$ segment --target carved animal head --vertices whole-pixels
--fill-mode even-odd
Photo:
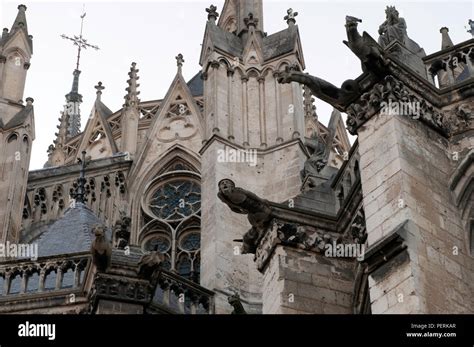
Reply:
[[[240,297],[238,293],[235,293],[235,294],[229,297],[228,298],[228,303],[233,306],[236,305],[240,304]]]
[[[94,234],[96,238],[103,238],[105,235],[105,230],[104,226],[100,225],[96,225],[93,229]]]
[[[362,23],[362,20],[358,18],[351,16],[346,16],[346,27],[357,27],[358,23]]]
[[[279,83],[284,84],[290,83],[294,81],[293,77],[295,73],[299,71],[299,68],[295,65],[291,65],[293,66],[286,66],[284,71],[279,72],[277,80]]]
[[[235,187],[235,183],[232,180],[228,179],[223,179],[218,183],[219,191],[225,195],[233,191]]]

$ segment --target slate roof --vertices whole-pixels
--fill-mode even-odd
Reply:
[[[265,61],[266,61],[284,54],[292,52],[296,44],[296,41],[298,37],[298,26],[291,26],[281,31],[268,36],[263,37],[263,56]],[[235,56],[241,57],[244,49],[244,45],[240,37],[232,33],[226,31],[215,25],[209,24],[207,28],[211,37],[213,43],[215,47]]]
[[[207,27],[211,36],[213,45],[217,48],[222,50],[234,56],[241,57],[244,48],[242,42],[240,38],[234,34],[221,29],[217,26],[209,23]]]
[[[3,123],[0,123],[0,127],[4,129],[10,129],[14,128],[23,124],[24,122],[33,111],[33,106],[29,105],[28,105],[24,107],[24,108],[11,118],[11,119],[7,124],[3,125]]]
[[[187,84],[191,92],[192,96],[202,96],[203,94],[203,85],[202,74],[200,70],[191,80],[189,80]]]
[[[98,224],[102,225],[104,224],[88,207],[81,203],[76,203],[76,207],[67,209],[62,217],[56,221],[43,233],[31,242],[38,244],[38,257],[66,254],[70,254],[89,251],[95,236],[92,231],[93,227]],[[110,241],[111,231],[107,229],[107,236]]]
[[[266,61],[284,54],[292,52],[296,44],[298,34],[298,30],[296,26],[292,27],[289,27],[286,29],[263,38],[263,56],[265,61]]]

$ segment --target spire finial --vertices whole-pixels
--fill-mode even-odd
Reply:
[[[81,20],[81,25],[80,32],[79,36],[75,36],[72,38],[65,35],[61,35],[62,38],[67,39],[73,41],[74,45],[78,47],[77,59],[76,64],[76,70],[79,70],[79,65],[81,53],[82,48],[83,49],[92,48],[99,51],[99,47],[94,45],[89,44],[86,39],[83,38],[83,27],[84,19],[86,15],[86,11],[80,16]]]
[[[254,18],[254,16],[252,12],[251,11],[248,15],[248,17],[244,18],[244,22],[247,27],[248,28],[252,27],[256,28],[258,24],[259,19],[258,18]]]
[[[215,22],[219,16],[218,12],[217,11],[217,7],[213,5],[210,5],[210,7],[205,9],[208,14],[208,20],[212,22]]]
[[[94,87],[97,91],[96,90],[97,99],[100,99],[100,97],[102,94],[102,90],[106,89],[105,88],[102,84],[103,83],[99,81],[97,85]]]
[[[474,20],[469,19],[468,24],[470,28],[470,29],[466,31],[471,34],[474,38]]]
[[[287,10],[287,14],[284,18],[289,26],[297,24],[296,23],[296,18],[294,17],[298,16],[298,12],[294,12],[292,8],[290,8]]]
[[[449,35],[449,30],[447,27],[443,27],[440,30],[441,35],[442,33],[442,41],[441,48],[442,50],[453,46],[454,45]]]
[[[27,8],[25,5],[21,4],[17,7],[18,9],[18,13],[11,30],[12,33],[16,30],[20,29],[24,29],[27,33],[27,29],[26,16],[25,12]]]
[[[177,60],[178,71],[181,72],[181,71],[183,64],[185,61],[182,54],[181,53],[179,54],[174,58]]]
[[[86,161],[86,152],[82,150],[82,157],[77,159],[78,162],[81,166],[79,179],[77,181],[77,187],[72,197],[76,200],[74,202],[85,203],[86,199],[85,197],[86,193],[85,186],[87,182],[87,181],[85,177],[85,170],[88,164]]]
[[[136,63],[132,62],[131,66],[130,71],[128,74],[130,78],[131,79],[127,79],[128,87],[126,88],[127,94],[125,97],[125,102],[124,107],[133,107],[137,105],[140,101],[138,97],[138,95],[141,93],[137,90],[140,85],[137,82],[139,79],[138,75],[139,69],[136,69]]]

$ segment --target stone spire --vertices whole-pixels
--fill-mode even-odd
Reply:
[[[213,5],[210,5],[210,7],[205,9],[208,14],[208,20],[214,24],[219,16],[219,15],[217,11],[217,7]]]
[[[82,95],[78,93],[79,83],[79,76],[81,72],[77,69],[73,71],[73,82],[71,90],[66,96],[66,102],[65,109],[68,113],[68,117],[69,121],[67,129],[67,138],[74,137],[80,133],[81,118],[80,111],[80,106],[82,102]]]
[[[136,152],[138,137],[138,124],[140,116],[140,111],[138,106],[140,101],[138,97],[140,93],[138,90],[139,85],[137,82],[139,79],[138,74],[139,70],[136,68],[136,64],[134,61],[131,65],[130,72],[128,73],[129,79],[127,80],[128,86],[126,89],[127,93],[125,97],[125,103],[122,112],[121,121],[122,139],[120,144],[122,152],[126,152],[133,158]]]
[[[440,30],[441,35],[442,33],[442,40],[441,49],[443,50],[453,46],[454,45],[449,35],[449,30],[447,27],[443,27]]]
[[[290,8],[287,10],[287,14],[284,18],[289,26],[291,26],[296,24],[296,18],[294,17],[298,16],[298,12],[294,12],[292,8]]]
[[[85,12],[80,16],[81,20],[80,34],[77,36],[70,37],[65,35],[61,35],[62,38],[72,41],[77,50],[76,67],[73,73],[73,82],[71,90],[66,96],[66,103],[65,109],[67,109],[69,122],[68,127],[67,138],[74,137],[80,133],[81,116],[80,113],[80,105],[82,102],[82,96],[79,92],[79,77],[81,72],[79,69],[81,54],[82,49],[92,48],[98,51],[99,47],[88,43],[86,39],[83,38],[83,25],[86,14]]]
[[[135,107],[139,104],[140,100],[137,96],[141,93],[138,91],[138,87],[140,86],[137,82],[139,79],[138,75],[139,69],[136,69],[136,64],[134,61],[131,65],[130,71],[128,74],[130,78],[127,80],[128,86],[126,89],[127,93],[125,97],[125,102],[124,107],[126,108],[131,107]]]
[[[25,30],[26,34],[28,32],[27,27],[26,14],[25,14],[27,7],[22,4],[18,6],[18,13],[16,18],[11,29],[11,33],[15,32],[17,30]]]
[[[2,34],[0,38],[0,46],[4,43],[10,38],[18,31],[23,31],[31,53],[33,52],[32,42],[33,36],[28,34],[27,22],[26,17],[26,11],[27,7],[22,4],[18,6],[18,12],[17,16],[14,21],[10,31],[6,28],[3,28]]]

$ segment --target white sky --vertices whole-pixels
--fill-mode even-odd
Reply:
[[[62,1],[52,2],[26,1],[28,29],[33,38],[34,53],[26,82],[25,98],[29,96],[34,98],[36,133],[30,170],[42,168],[47,158],[46,150],[54,139],[60,111],[65,103],[64,95],[70,91],[75,63],[76,51],[71,42],[60,38],[61,34],[78,35],[80,27],[80,17],[84,2],[87,13],[83,35],[90,43],[100,46],[100,51],[84,50],[81,61],[80,91],[84,101],[81,108],[83,127],[87,121],[95,96],[94,86],[101,80],[106,88],[101,99],[114,112],[122,106],[130,64],[134,60],[139,68],[141,101],[163,99],[176,72],[175,56],[179,53],[184,54],[185,63],[182,71],[187,81],[201,69],[198,63],[207,15],[205,9],[212,3],[222,10],[224,0],[192,1],[162,1],[141,2],[93,1]],[[474,19],[474,1],[336,1],[324,1],[264,0],[264,29],[269,35],[288,26],[283,19],[289,6],[299,13],[297,20],[302,40],[307,72],[325,79],[338,86],[346,79],[354,79],[361,73],[360,62],[342,42],[346,37],[344,25],[346,14],[363,19],[359,31],[367,31],[376,40],[378,27],[385,19],[384,9],[388,5],[395,5],[408,24],[408,35],[430,54],[440,49],[441,41],[440,27],[447,26],[450,30],[450,36],[455,44],[472,38],[466,30],[468,19]],[[22,0],[12,1],[0,0],[0,28],[6,27],[10,28],[17,14],[17,6]],[[317,99],[317,111],[321,121],[326,125],[332,108]]]

